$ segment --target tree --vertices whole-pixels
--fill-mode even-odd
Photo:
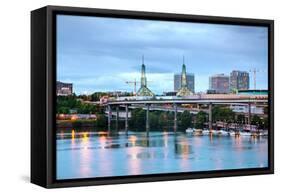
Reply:
[[[138,109],[134,109],[131,113],[131,118],[129,122],[130,126],[134,128],[143,128],[145,127],[145,123],[146,113],[143,109],[139,108]]]
[[[102,96],[111,96],[107,93],[103,92],[96,92],[90,95],[91,102],[92,101],[99,101]]]
[[[202,129],[204,128],[204,123],[207,122],[207,113],[206,113],[202,111],[201,111],[197,113],[195,121],[195,128]]]
[[[237,117],[236,122],[239,123],[243,123],[245,120],[245,116],[243,115],[237,115]]]
[[[106,120],[107,122],[106,118],[107,119],[105,115],[103,114],[99,114],[97,115],[96,126],[99,127],[103,127],[107,126]]]
[[[181,115],[180,113],[179,125],[180,127],[185,129],[191,127],[192,125],[192,116],[190,112],[188,111],[184,111]]]
[[[159,117],[158,115],[159,121],[159,127],[162,128],[166,126],[168,126],[169,122],[167,121],[169,120],[168,116],[166,112],[163,112],[159,113]]]
[[[263,117],[265,118],[260,118],[262,119],[261,122],[261,129],[268,129],[268,117]]]
[[[158,129],[159,127],[159,114],[158,116],[157,112],[150,112],[149,114],[149,118],[150,128],[153,129]]]
[[[227,107],[215,106],[214,107],[212,110],[212,117],[213,122],[219,121],[223,121],[228,123],[234,120],[235,118],[235,113],[232,111],[233,110]]]
[[[79,100],[78,100],[76,96],[58,96],[57,99],[57,113],[59,114],[63,113],[65,114],[69,114],[71,109],[72,111],[73,109],[77,110],[77,113],[82,114],[101,114],[104,112],[104,108],[98,105],[84,103]]]
[[[253,125],[257,125],[258,129],[266,129],[268,128],[267,124],[268,126],[268,121],[267,117],[265,118],[260,117],[256,115],[255,114],[252,118],[251,123]]]

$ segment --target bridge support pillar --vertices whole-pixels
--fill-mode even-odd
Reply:
[[[125,118],[125,133],[128,134],[128,105],[125,105],[125,109],[126,113]]]
[[[108,132],[112,131],[111,130],[111,117],[112,113],[111,110],[111,106],[109,105],[107,106],[108,112]]]
[[[213,130],[212,121],[212,103],[210,103],[209,106],[209,123],[208,121],[209,125],[209,131],[211,132]]]
[[[146,131],[147,137],[149,134],[149,106],[151,105],[147,104],[146,107]]]
[[[117,104],[116,109],[116,130],[118,131],[119,117],[119,107]]]
[[[249,128],[251,131],[251,104],[249,101],[248,106],[248,122]]]
[[[177,130],[177,104],[174,104],[174,131],[176,134]]]

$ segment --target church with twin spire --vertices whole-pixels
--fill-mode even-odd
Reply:
[[[144,58],[144,56],[142,56],[142,60],[141,73],[141,86],[137,93],[137,96],[154,96],[154,94],[147,86],[147,81],[145,69]]]
[[[142,57],[141,75],[141,84],[140,88],[137,93],[137,96],[155,96],[155,94],[148,88],[147,83],[146,73],[144,61],[144,57]],[[176,95],[179,96],[186,96],[193,95],[193,93],[188,89],[187,84],[186,66],[183,58],[182,72],[181,75],[181,87],[179,91],[178,91]]]
[[[193,93],[188,89],[187,84],[186,66],[185,64],[184,57],[183,58],[182,72],[181,75],[181,87],[179,91],[177,92],[177,96],[186,96],[193,95]]]

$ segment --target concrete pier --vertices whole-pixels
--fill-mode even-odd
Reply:
[[[111,130],[111,117],[112,113],[111,110],[111,106],[109,105],[107,106],[108,112],[108,132],[112,131]]]
[[[149,135],[149,109],[150,105],[148,104],[146,104],[146,134]]]
[[[209,106],[209,127],[210,133],[213,129],[212,122],[212,103],[210,103]]]
[[[116,130],[118,131],[119,117],[119,106],[116,106]]]
[[[177,104],[174,104],[174,131],[176,134],[177,130]]]
[[[128,105],[126,105],[125,108],[126,113],[125,120],[125,133],[128,134]]]
[[[250,128],[251,131],[251,103],[248,103],[248,124]]]

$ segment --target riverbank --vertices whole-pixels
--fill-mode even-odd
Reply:
[[[99,126],[96,120],[94,119],[81,120],[83,119],[79,120],[57,120],[56,123],[57,128],[79,128],[84,127],[82,128],[87,127],[102,127],[104,126]]]

